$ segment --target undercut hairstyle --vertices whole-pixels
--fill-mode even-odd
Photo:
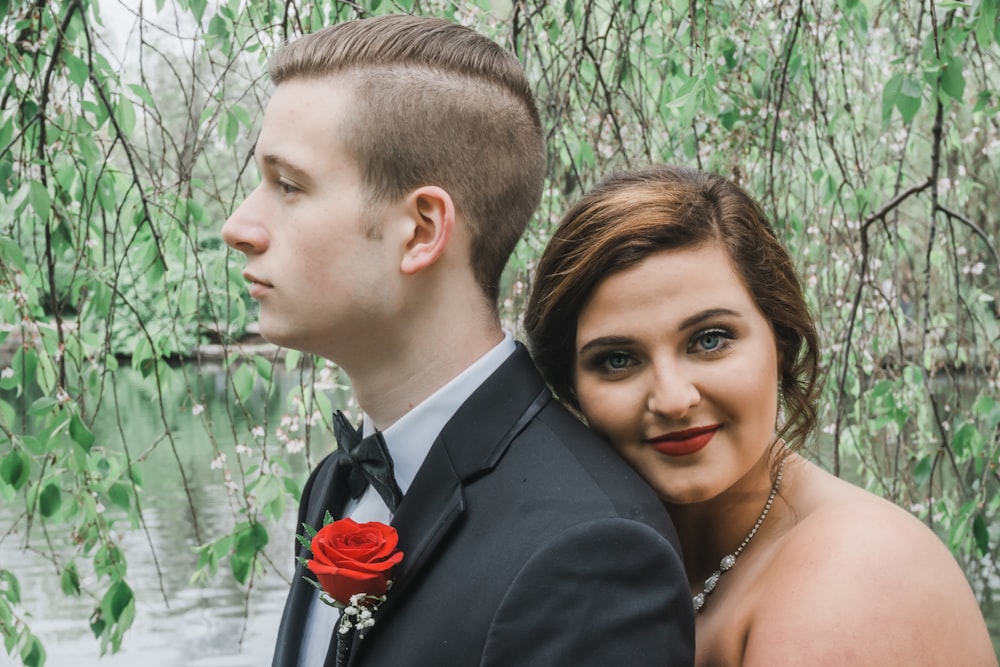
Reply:
[[[785,406],[786,422],[777,435],[788,443],[788,452],[800,448],[816,423],[815,401],[819,390],[820,370],[817,331],[791,258],[775,234],[759,204],[738,186],[718,175],[681,167],[656,166],[612,175],[576,203],[563,217],[538,263],[524,321],[531,353],[554,393],[576,410],[580,410],[573,386],[578,318],[599,283],[614,274],[634,266],[654,253],[718,242],[725,248],[732,266],[774,332],[779,361],[778,382]],[[776,450],[776,461],[786,454]]]
[[[416,188],[433,184],[450,193],[459,215],[467,222],[471,240],[471,263],[475,279],[492,303],[497,304],[502,271],[540,201],[545,171],[544,139],[536,105],[521,64],[513,55],[488,38],[468,28],[441,19],[403,15],[389,15],[341,23],[305,36],[281,48],[268,64],[271,78],[276,85],[291,79],[343,77],[355,97],[351,115],[341,130],[347,152],[358,164],[369,202],[373,206],[398,200]],[[377,235],[380,230],[368,228],[367,233]]]

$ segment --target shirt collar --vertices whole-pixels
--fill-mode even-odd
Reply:
[[[504,339],[483,356],[382,432],[393,461],[396,480],[401,490],[405,494],[416,475],[429,450],[446,424],[473,393],[516,349],[512,335],[504,329]],[[364,415],[364,435],[372,433],[374,428],[369,415]]]

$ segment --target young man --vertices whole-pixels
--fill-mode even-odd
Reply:
[[[275,87],[254,152],[263,180],[222,228],[224,241],[246,255],[250,294],[260,302],[260,331],[272,342],[329,358],[345,370],[365,415],[364,434],[380,430],[392,455],[402,500],[393,512],[372,487],[352,498],[340,448],[318,465],[305,487],[298,521],[319,528],[325,512],[362,521],[393,522],[404,558],[393,572],[394,584],[363,639],[352,642],[349,664],[369,666],[688,665],[693,659],[693,612],[673,528],[658,499],[612,451],[552,398],[523,348],[501,329],[495,306],[502,270],[541,196],[545,157],[541,125],[524,73],[515,58],[484,36],[442,20],[392,15],[340,24],[300,39],[280,50],[269,66]],[[298,567],[286,604],[272,664],[282,667],[334,665],[336,611],[322,604]]]

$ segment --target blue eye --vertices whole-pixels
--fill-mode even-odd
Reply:
[[[715,332],[708,332],[710,333],[703,334],[700,339],[701,345],[704,350],[713,350],[719,347],[722,343],[722,338],[720,334]]]
[[[607,356],[606,363],[611,370],[622,370],[629,366],[629,359],[627,355],[618,353]]]
[[[691,340],[689,351],[697,353],[720,353],[727,349],[731,342],[734,336],[730,331],[723,329],[712,329],[699,332]]]

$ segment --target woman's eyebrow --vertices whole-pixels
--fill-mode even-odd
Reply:
[[[680,325],[679,330],[684,330],[695,326],[706,320],[720,316],[740,317],[739,313],[730,309],[724,308],[713,308],[704,310],[694,314],[683,320]]]
[[[634,342],[634,339],[626,336],[611,335],[598,337],[588,341],[580,348],[579,353],[583,353],[595,347],[608,347],[625,346]]]

